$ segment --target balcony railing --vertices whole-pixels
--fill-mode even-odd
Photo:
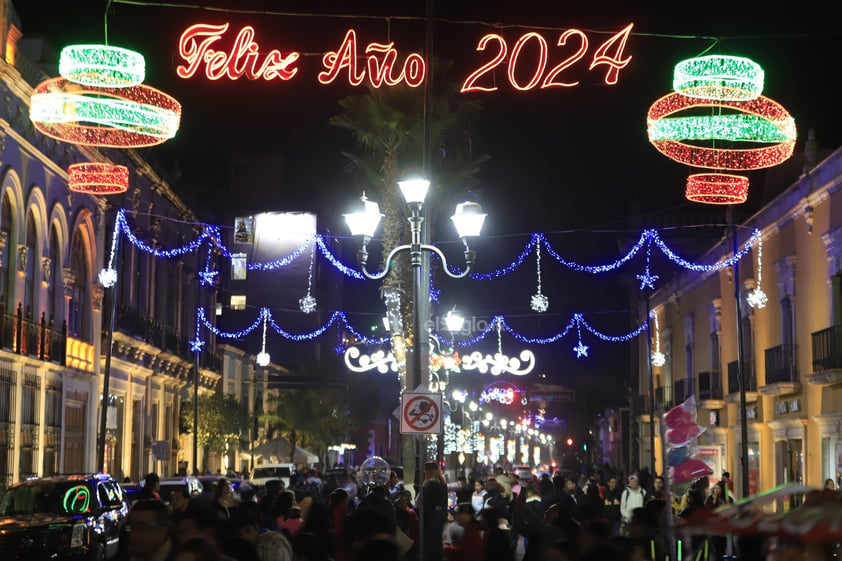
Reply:
[[[673,408],[673,388],[670,386],[664,386],[655,389],[655,401],[656,411],[663,409],[666,410]]]
[[[684,402],[687,397],[687,393],[685,390],[686,384],[686,380],[682,379],[674,382],[673,393],[673,397],[676,404]]]
[[[65,321],[60,330],[54,328],[52,321],[47,320],[46,315],[42,313],[41,318],[37,320],[33,319],[23,311],[22,304],[19,303],[15,313],[2,312],[0,319],[0,344],[5,349],[15,353],[32,357],[45,361],[66,365],[67,326]],[[0,309],[5,309],[2,299],[0,299]]]
[[[797,366],[797,345],[793,344],[785,344],[770,348],[765,350],[766,385],[792,382],[796,383],[800,381]]]
[[[842,325],[835,325],[823,330],[812,333],[813,372],[820,372],[825,370],[838,369],[842,369]]]
[[[189,335],[178,331],[171,327],[167,326],[134,308],[120,307],[117,313],[116,328],[121,331],[182,359],[192,363],[194,359],[194,354],[189,345]],[[202,351],[199,358],[199,367],[221,373],[222,360],[220,355]]]
[[[757,388],[754,362],[750,360],[744,360],[743,365],[745,385],[745,391],[750,392],[756,392]],[[738,361],[734,361],[727,364],[728,372],[728,394],[734,394],[739,393],[738,365]]]
[[[723,396],[721,378],[721,372],[717,370],[706,372],[702,372],[698,373],[698,381],[699,387],[698,400],[722,400]]]

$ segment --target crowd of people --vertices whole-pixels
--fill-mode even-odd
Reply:
[[[669,523],[689,517],[698,509],[714,509],[732,500],[728,474],[708,491],[707,479],[695,481],[681,497],[674,497],[668,510],[663,479],[644,472],[623,476],[604,471],[588,476],[560,473],[522,476],[499,468],[488,474],[472,474],[447,483],[437,462],[426,463],[422,487],[412,493],[393,474],[387,482],[357,482],[361,488],[356,497],[336,481],[290,490],[280,480],[270,480],[256,501],[236,502],[226,479],[221,479],[212,491],[192,498],[182,489],[173,492],[168,506],[155,495],[154,478],[131,508],[124,529],[118,561],[566,561],[664,561],[670,556]],[[696,536],[682,544],[684,558],[691,558],[704,547],[707,559],[722,559],[739,549],[740,559],[766,559],[762,541],[747,538],[729,544],[723,536]]]

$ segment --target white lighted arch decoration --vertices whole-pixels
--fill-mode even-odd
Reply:
[[[467,355],[463,355],[462,362],[462,366],[464,370],[476,370],[482,373],[490,373],[495,376],[506,373],[518,376],[528,375],[534,368],[535,364],[535,355],[529,350],[523,350],[518,357],[510,357],[500,352],[492,354],[486,354],[476,351]]]
[[[498,351],[493,354],[486,354],[476,351],[462,356],[462,369],[467,370],[476,370],[482,373],[490,373],[495,376],[506,373],[518,376],[526,375],[534,369],[535,363],[535,355],[529,350],[522,350],[518,357],[510,357],[502,353],[502,322],[497,321]]]
[[[349,370],[356,373],[362,373],[374,370],[382,374],[390,372],[398,373],[398,364],[394,357],[393,353],[380,350],[370,354],[363,354],[358,347],[349,347],[344,354],[344,361]]]

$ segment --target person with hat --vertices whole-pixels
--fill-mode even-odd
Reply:
[[[456,523],[464,529],[458,543],[446,547],[444,553],[447,561],[483,561],[485,558],[485,543],[471,503],[469,502],[458,503],[455,509],[455,513]]]
[[[631,521],[633,511],[637,508],[643,508],[646,497],[646,492],[640,484],[639,477],[635,474],[631,474],[628,478],[628,485],[622,492],[620,508],[620,512],[623,525],[627,527]]]

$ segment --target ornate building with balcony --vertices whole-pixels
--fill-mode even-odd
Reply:
[[[699,442],[718,453],[718,464],[734,476],[736,489],[742,488],[740,460],[743,446],[747,446],[749,490],[753,493],[793,480],[820,488],[827,477],[839,481],[842,455],[842,241],[842,147],[819,162],[808,162],[800,178],[737,228],[740,247],[757,228],[762,238],[762,260],[758,260],[758,245],[739,262],[739,278],[734,278],[732,268],[680,274],[653,294],[649,303],[660,319],[660,342],[666,358],[663,366],[652,367],[657,404],[653,423],[647,405],[637,417],[642,438],[638,465],[649,465],[649,427],[656,427],[656,471],[663,472],[663,456],[658,415],[690,395],[695,395],[699,423],[707,428]],[[733,255],[733,240],[727,235],[699,259],[708,265]],[[746,401],[746,419],[740,418],[737,321],[742,330],[742,351]],[[639,394],[648,395],[648,356],[645,339],[640,339]],[[752,308],[744,298],[756,286],[762,264],[762,289],[769,297],[764,308]],[[742,317],[737,318],[734,283],[740,283]],[[741,442],[741,424],[747,423],[748,442]]]
[[[186,341],[194,331],[197,302],[195,257],[159,260],[123,240],[117,258],[118,282],[115,289],[104,289],[96,279],[108,258],[116,211],[125,207],[132,232],[154,247],[173,245],[196,236],[197,220],[160,173],[136,150],[99,149],[60,142],[38,132],[28,118],[32,87],[57,73],[57,53],[38,39],[27,39],[10,0],[0,0],[0,135],[0,337],[0,487],[32,475],[97,471],[97,446],[105,442],[105,469],[120,478],[129,477],[135,480],[153,469],[165,475],[175,473],[179,461],[189,461],[189,440],[177,435],[180,404],[190,398],[195,358]],[[130,168],[130,191],[108,198],[69,192],[67,166],[82,161],[114,162]],[[198,358],[201,391],[215,391],[221,378],[221,360],[211,339]],[[111,301],[105,292],[116,292],[115,316],[111,354],[105,435],[99,435]]]

